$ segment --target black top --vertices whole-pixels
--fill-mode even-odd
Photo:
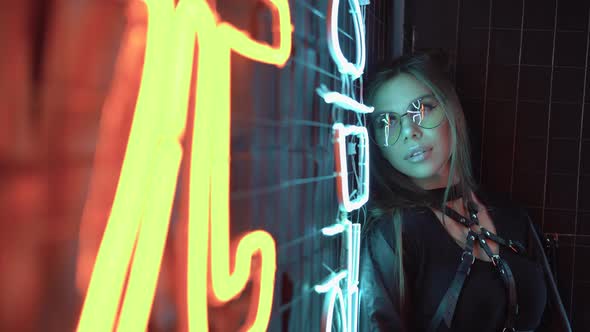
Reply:
[[[395,280],[393,276],[394,242],[393,225],[389,214],[372,223],[362,242],[360,278],[361,286],[361,331],[426,331],[438,306],[456,274],[463,250],[449,235],[433,212],[428,207],[407,209],[402,212],[402,230],[407,306],[405,315],[400,314]],[[539,328],[547,301],[547,289],[544,273],[538,256],[533,254],[530,228],[525,211],[478,196],[486,206],[496,228],[496,234],[503,238],[518,241],[528,249],[526,255],[517,254],[508,248],[499,245],[500,255],[508,264],[514,274],[518,299],[519,311],[516,321],[517,330],[529,331]],[[507,296],[504,283],[492,263],[476,259],[462,289],[451,325],[451,331],[471,331],[491,332],[501,331],[506,318]],[[446,327],[442,323],[437,331],[445,331]],[[449,217],[445,222],[454,222]]]

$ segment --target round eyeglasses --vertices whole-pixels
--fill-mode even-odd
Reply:
[[[445,112],[433,96],[426,96],[417,99],[411,103],[403,115],[393,112],[381,112],[376,114],[372,114],[369,119],[372,127],[371,134],[372,139],[380,146],[387,146],[395,144],[401,135],[402,123],[402,118],[407,115],[412,122],[422,128],[429,129],[435,128],[441,124],[445,116]]]

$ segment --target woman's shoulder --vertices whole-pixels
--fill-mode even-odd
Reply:
[[[382,213],[378,215],[373,215],[369,216],[362,226],[362,240],[365,242],[371,242],[381,238],[390,238],[393,233],[394,229],[393,224],[393,213]],[[387,241],[392,247],[392,244]]]
[[[419,242],[423,234],[428,232],[429,227],[435,225],[432,219],[437,217],[426,207],[413,207],[398,210],[403,242],[410,243]],[[363,228],[364,239],[370,241],[378,237],[383,237],[391,247],[395,248],[395,235],[396,229],[394,217],[394,212],[390,211],[368,219]]]

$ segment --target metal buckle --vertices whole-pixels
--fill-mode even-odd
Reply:
[[[498,261],[500,260],[500,256],[498,255],[492,255],[491,258],[493,265],[496,266],[498,265]]]
[[[475,257],[472,252],[464,251],[463,252],[461,258],[462,262],[463,261],[466,254],[470,255],[472,257],[472,261],[471,264],[474,264],[475,260]]]
[[[507,327],[503,328],[502,332],[516,332],[516,329],[514,327],[510,328],[505,328]]]
[[[519,253],[520,252],[519,248],[515,246],[512,240],[510,240],[508,241],[508,245],[515,253]]]

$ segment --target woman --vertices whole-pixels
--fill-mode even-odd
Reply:
[[[431,54],[419,54],[400,58],[375,76],[367,90],[368,103],[376,107],[367,122],[371,138],[371,193],[368,222],[364,226],[361,257],[361,331],[541,331],[569,331],[569,325],[538,239],[525,211],[488,196],[477,188],[472,175],[467,131],[461,105],[452,85]]]

